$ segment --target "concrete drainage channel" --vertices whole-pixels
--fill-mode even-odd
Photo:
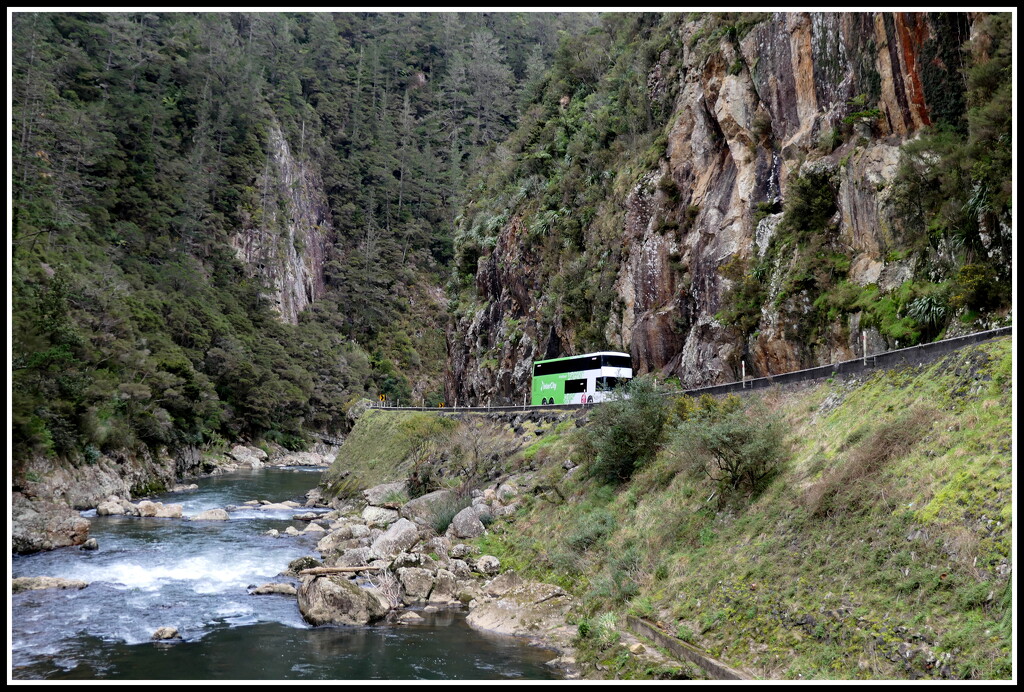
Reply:
[[[700,668],[713,680],[751,680],[751,677],[712,658],[699,649],[663,632],[654,625],[632,615],[627,615],[626,623],[628,628],[635,634],[653,641],[656,645],[665,648],[674,658],[692,663]]]

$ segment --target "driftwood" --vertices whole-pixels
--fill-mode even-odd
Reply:
[[[324,567],[308,568],[297,573],[301,576],[304,575],[313,575],[315,576],[342,573],[351,573],[355,572],[377,570],[386,569],[385,567],[377,566],[356,566],[354,567]]]

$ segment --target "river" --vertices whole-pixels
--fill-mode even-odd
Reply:
[[[302,620],[294,596],[248,594],[247,587],[287,579],[278,576],[294,558],[315,553],[316,537],[264,536],[270,528],[303,527],[291,515],[309,510],[271,511],[242,509],[231,511],[229,521],[190,522],[186,520],[112,516],[96,517],[94,511],[82,513],[91,520],[90,535],[99,541],[99,550],[63,549],[12,558],[12,576],[50,576],[85,580],[91,584],[83,590],[36,590],[13,595],[11,616],[11,676],[15,679],[56,680],[124,679],[129,680],[386,680],[390,679],[514,680],[557,679],[555,672],[543,664],[555,655],[511,637],[481,633],[467,627],[463,611],[422,612],[424,624],[312,628]],[[240,505],[250,499],[299,500],[318,482],[320,469],[293,468],[241,471],[199,480],[199,489],[151,498],[157,501],[182,504],[186,518],[212,508]],[[181,640],[153,643],[150,635],[161,626],[177,627]]]

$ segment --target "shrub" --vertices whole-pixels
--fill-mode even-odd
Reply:
[[[958,272],[954,279],[950,303],[954,310],[965,308],[972,310],[986,310],[995,308],[1005,303],[1007,294],[1006,287],[999,282],[995,271],[990,265],[974,264],[965,264]]]
[[[676,445],[678,453],[689,455],[691,467],[716,482],[724,496],[744,490],[756,495],[778,469],[784,459],[783,434],[780,422],[768,413],[765,406],[759,403],[746,410],[739,408],[730,400],[716,406],[702,407],[700,414],[681,424],[677,430]]]
[[[665,423],[668,417],[669,407],[668,401],[656,392],[651,378],[645,376],[633,380],[625,387],[621,396],[594,410],[585,432],[595,456],[588,467],[592,476],[608,483],[620,483],[629,479],[635,471],[649,463],[655,456],[661,443]]]
[[[567,546],[576,551],[584,551],[605,538],[615,530],[615,518],[607,509],[597,509],[581,516],[576,521],[576,530],[567,537],[566,542]]]

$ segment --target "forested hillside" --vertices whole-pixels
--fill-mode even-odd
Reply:
[[[527,14],[523,13],[18,13],[12,22],[12,370],[14,456],[89,461],[116,450],[199,450],[244,438],[305,447],[317,432],[343,433],[351,403],[365,396],[408,402],[519,400],[532,360],[599,349],[630,350],[637,372],[656,371],[691,385],[734,379],[741,369],[759,376],[860,355],[862,333],[873,352],[1010,321],[1012,40],[1010,14],[916,13]]]
[[[591,15],[461,14],[376,14],[18,13],[12,23],[12,312],[13,446],[16,459],[41,454],[88,461],[115,449],[203,447],[226,440],[260,437],[296,448],[309,442],[309,431],[341,432],[349,403],[365,395],[440,400],[445,356],[442,284],[452,255],[451,225],[465,197],[465,180],[508,154],[498,143],[517,125],[520,102],[532,100],[563,29],[577,31],[595,20]]]

